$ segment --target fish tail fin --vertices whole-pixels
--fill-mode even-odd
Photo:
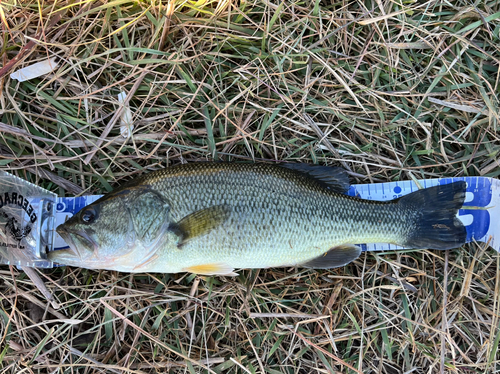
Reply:
[[[410,212],[410,217],[413,217],[413,221],[410,225],[406,241],[403,245],[410,248],[449,249],[458,247],[464,244],[466,240],[466,230],[463,224],[456,216],[458,211],[462,206],[465,200],[466,182],[461,181],[449,184],[432,187],[420,190],[400,198],[399,203],[403,211]]]

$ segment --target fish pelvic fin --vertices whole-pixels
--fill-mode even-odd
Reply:
[[[335,268],[344,266],[353,261],[359,257],[361,253],[361,248],[357,246],[349,244],[345,244],[331,248],[330,250],[319,256],[300,265],[309,268],[320,269],[324,269]]]
[[[456,216],[463,204],[465,199],[466,187],[466,182],[461,181],[449,184],[432,187],[424,189],[414,192],[399,199],[399,203],[403,212],[409,212],[409,217],[414,217],[414,222],[410,224],[410,228],[406,240],[403,244],[406,247],[419,249],[424,248],[444,250],[459,247],[465,243],[466,239],[466,229],[463,224]]]
[[[177,223],[171,223],[168,229],[179,236],[178,248],[179,248],[188,241],[196,237],[204,235],[224,223],[229,216],[230,210],[228,206],[224,204],[222,204],[197,211],[186,216]]]
[[[234,272],[234,268],[226,264],[222,263],[213,263],[211,264],[204,264],[191,266],[183,269],[183,271],[190,272],[195,274],[206,275],[213,275],[236,276],[239,274]]]

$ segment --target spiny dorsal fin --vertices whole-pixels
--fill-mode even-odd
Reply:
[[[309,268],[320,269],[324,269],[335,268],[344,266],[353,261],[360,256],[361,252],[361,248],[350,244],[332,247],[329,251],[318,257],[301,264],[301,266]]]
[[[282,163],[280,166],[303,173],[316,180],[327,188],[339,193],[344,193],[349,190],[350,184],[347,172],[343,168],[325,166],[294,163]]]
[[[169,226],[169,230],[170,230],[179,236],[179,240],[178,247],[180,247],[188,241],[196,237],[204,235],[225,222],[229,216],[230,211],[227,205],[223,204],[223,205],[214,206],[194,212],[183,218],[178,223],[174,223]]]

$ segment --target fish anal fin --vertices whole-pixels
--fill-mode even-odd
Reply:
[[[203,275],[218,275],[233,276],[237,276],[238,274],[234,272],[234,268],[226,264],[220,263],[213,263],[209,264],[204,264],[191,266],[183,269],[184,271],[189,272],[196,274]]]
[[[354,245],[348,244],[334,247],[329,250],[322,255],[317,257],[300,265],[308,268],[323,269],[335,268],[344,266],[353,261],[359,257],[361,253],[361,248]]]
[[[339,193],[344,193],[348,191],[350,187],[350,183],[348,175],[346,171],[339,167],[335,167],[315,165],[311,165],[303,163],[284,163],[279,166],[305,174],[306,176],[315,180],[326,188]]]
[[[188,241],[192,239],[206,234],[217,227],[223,224],[229,216],[229,207],[224,204],[222,205],[214,206],[194,212],[181,219],[178,223],[174,223],[169,226],[169,230],[179,236],[179,240],[178,247],[180,247]]]

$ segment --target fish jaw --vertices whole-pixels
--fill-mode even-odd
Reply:
[[[68,244],[69,248],[67,249],[52,251],[48,253],[48,258],[52,261],[62,265],[79,266],[89,268],[98,268],[98,261],[92,261],[92,257],[97,249],[97,245],[88,234],[81,232],[77,233],[67,229],[62,225],[61,225],[56,228],[56,232],[62,237],[64,241]]]
[[[51,261],[61,265],[78,266],[82,263],[80,256],[74,250],[70,248],[71,249],[67,249],[52,251],[48,253],[48,259]]]
[[[140,272],[153,271],[158,268],[161,273],[166,268],[158,264],[159,255],[157,255],[158,245],[151,247],[146,247],[137,241],[131,240],[135,236],[130,233],[130,240],[122,247],[117,251],[107,252],[97,244],[95,239],[88,232],[81,230],[75,230],[62,224],[56,228],[57,233],[65,240],[69,247],[68,249],[56,250],[48,253],[49,260],[59,264],[97,270],[102,269],[136,273]]]

